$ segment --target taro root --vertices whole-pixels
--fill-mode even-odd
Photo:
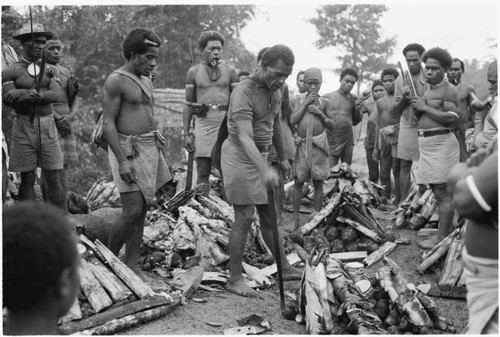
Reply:
[[[357,244],[353,242],[351,243],[350,243],[345,246],[345,250],[348,252],[359,251],[358,244]]]
[[[340,231],[337,226],[331,226],[326,230],[325,235],[328,241],[331,242],[336,239],[340,237]]]
[[[369,242],[367,245],[366,249],[368,253],[369,254],[370,254],[375,251],[379,248],[379,245],[374,242]]]
[[[385,241],[394,242],[396,240],[396,236],[394,232],[388,231],[384,233],[385,237]]]
[[[325,236],[323,232],[319,230],[315,230],[312,236],[314,243],[318,250],[321,250],[322,248],[329,249],[329,245],[330,245],[328,240]]]
[[[357,239],[358,235],[357,236],[356,230],[351,227],[345,227],[341,232],[341,236],[343,243],[347,244],[348,243],[353,242]]]
[[[374,307],[374,310],[382,321],[384,321],[387,317],[388,316],[390,311],[389,308],[389,303],[387,299],[379,299],[376,303]]]
[[[344,246],[341,240],[340,239],[336,239],[332,241],[330,245],[330,253],[336,253],[343,252],[344,248]]]
[[[399,335],[401,334],[399,328],[396,326],[390,326],[387,330],[388,333],[392,335]]]
[[[306,236],[304,239],[304,243],[303,247],[305,251],[309,254],[310,254],[315,244],[313,238],[309,236]]]

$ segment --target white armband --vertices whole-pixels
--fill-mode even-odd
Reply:
[[[186,90],[188,88],[195,88],[195,85],[193,84],[186,84],[185,88],[186,86]]]
[[[451,111],[447,111],[448,113],[452,115],[456,118],[457,118],[458,120],[459,116],[456,112]]]
[[[192,102],[184,101],[183,103],[188,106],[191,106],[192,104]]]
[[[466,182],[469,189],[474,198],[481,208],[486,212],[491,212],[492,208],[484,199],[477,187],[473,179],[472,175],[468,175],[466,178]]]

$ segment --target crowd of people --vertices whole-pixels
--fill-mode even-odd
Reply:
[[[353,128],[367,113],[366,158],[370,180],[385,186],[383,200],[387,207],[397,206],[408,196],[414,167],[418,163],[414,180],[421,193],[429,186],[437,199],[439,211],[439,233],[418,244],[422,249],[430,249],[451,232],[454,209],[468,220],[463,255],[468,277],[469,331],[476,333],[498,331],[498,253],[497,132],[497,61],[488,67],[490,98],[484,102],[478,99],[472,86],[462,81],[464,63],[439,47],[426,50],[421,44],[411,43],[402,50],[409,71],[387,67],[363,97],[350,93],[358,79],[357,71],[349,67],[341,71],[338,90],[320,96],[323,74],[319,68],[308,68],[297,75],[298,94],[292,96],[285,82],[293,70],[295,59],[292,49],[284,45],[274,45],[260,51],[254,71],[240,72],[222,60],[224,37],[216,31],[205,31],[198,37],[202,60],[187,71],[184,110],[184,147],[196,157],[198,185],[203,185],[202,193],[210,193],[208,181],[213,165],[219,162],[225,199],[234,207],[235,219],[229,238],[230,253],[228,291],[244,296],[256,296],[256,292],[245,283],[242,274],[243,250],[256,208],[260,220],[262,235],[275,258],[280,257],[284,280],[299,280],[303,273],[291,266],[285,256],[281,239],[273,241],[273,206],[281,207],[283,181],[291,176],[294,181],[294,228],[300,227],[299,214],[303,183],[313,181],[315,210],[320,211],[323,204],[323,182],[329,175],[331,168],[339,163],[351,164],[354,144]],[[20,200],[33,200],[36,167],[42,168],[42,190],[44,200],[58,207],[64,213],[32,204],[9,208],[5,213],[3,230],[4,286],[10,287],[5,305],[11,314],[6,331],[17,333],[24,328],[18,319],[34,308],[52,307],[43,317],[61,315],[69,309],[67,297],[75,294],[73,238],[61,232],[57,241],[53,232],[67,210],[65,170],[76,154],[71,122],[78,108],[78,81],[60,63],[61,44],[53,34],[34,24],[32,29],[26,24],[14,38],[22,42],[23,54],[19,61],[2,68],[3,103],[16,111],[7,170],[21,173]],[[147,207],[161,187],[172,178],[168,165],[164,139],[155,122],[152,76],[163,40],[149,29],[138,28],[131,31],[123,42],[124,65],[107,76],[103,91],[103,131],[107,140],[110,168],[122,202],[122,215],[109,234],[108,248],[116,255],[125,245],[125,263],[144,279],[137,263]],[[50,237],[52,243],[59,241],[68,252],[61,260],[47,254],[51,261],[32,260],[55,267],[48,270],[33,267],[47,283],[22,305],[17,300],[19,279],[24,277],[16,267],[26,259],[17,248],[26,246],[43,250],[43,237]],[[19,235],[36,229],[46,236]],[[276,200],[268,200],[268,190],[278,191]],[[54,219],[52,230],[47,223],[51,215]],[[51,332],[46,325],[42,331]]]

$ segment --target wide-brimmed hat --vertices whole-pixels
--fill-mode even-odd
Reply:
[[[13,38],[21,41],[25,41],[27,39],[31,38],[31,34],[32,32],[30,23],[25,23],[15,36]],[[53,38],[54,34],[51,32],[45,31],[43,25],[38,23],[33,23],[33,35],[36,36],[45,36],[48,40]]]

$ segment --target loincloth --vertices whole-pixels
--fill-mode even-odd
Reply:
[[[450,132],[450,133],[431,136],[429,137],[418,137],[418,143],[420,151],[420,156],[416,180],[416,184],[441,184],[447,182],[448,175],[454,165],[459,162],[459,147],[458,142],[454,134]]]
[[[220,126],[225,115],[227,111],[215,110],[211,108],[204,117],[200,116],[196,116],[195,123],[195,138],[194,142],[195,150],[194,157],[211,157],[212,150],[215,144]]]
[[[65,137],[61,137],[60,132],[58,137],[64,159],[64,164],[73,163],[77,162],[78,158],[76,142],[76,138],[74,134],[74,130],[73,123],[70,124],[71,133]],[[54,111],[61,115],[67,115],[71,112],[69,106],[65,103],[53,103]]]
[[[295,143],[297,147],[294,165],[294,176],[298,181],[299,183],[309,181],[310,179],[315,180],[323,180],[329,177],[330,170],[328,158],[329,156],[329,150],[326,132],[324,132],[319,135],[313,137],[312,142],[311,163],[308,162],[307,157],[307,150],[306,139],[295,135]]]
[[[419,146],[417,138],[418,138],[418,130],[416,124],[408,123],[403,123],[404,119],[402,117],[401,119],[399,131],[397,153],[397,158],[409,161],[413,161],[415,162],[419,160]]]
[[[467,296],[467,303],[469,314],[469,320],[467,334],[489,334],[494,333],[498,334],[498,260],[477,257],[469,255],[464,245],[462,252],[462,259],[464,263],[464,273],[466,278]]]
[[[34,170],[38,167],[48,170],[58,170],[63,169],[63,156],[58,138],[58,134],[53,114],[46,116],[35,117],[32,125],[29,121],[30,117],[25,115],[17,115],[13,122],[11,147],[9,152],[10,154],[9,171],[16,172],[30,172]],[[41,146],[39,146],[39,136],[41,139]],[[40,121],[40,131],[38,127],[38,121]]]
[[[352,127],[344,129],[339,130],[333,129],[335,130],[327,130],[326,133],[328,141],[329,148],[330,154],[334,156],[338,156],[342,153],[345,148],[350,146],[352,147],[354,143],[354,139]]]
[[[244,152],[242,147],[233,143],[230,139],[226,139],[222,146],[221,166],[222,170],[224,188],[228,202],[234,205],[256,205],[267,204],[267,191],[262,174],[258,169],[248,158]],[[263,159],[267,162],[268,152],[261,153]]]
[[[167,182],[172,179],[163,151],[157,144],[157,137],[154,132],[135,136],[128,136],[118,133],[122,148],[125,154],[135,169],[136,175],[136,183],[128,183],[122,180],[119,173],[119,164],[113,151],[109,148],[108,153],[109,162],[115,185],[117,186],[120,193],[124,193],[136,191],[140,191],[145,199],[146,203],[150,203],[153,199],[157,191]]]
[[[398,124],[390,125],[380,129],[379,136],[379,141],[380,157],[383,158],[389,155],[396,159],[397,155],[398,146],[399,126],[399,122]]]

